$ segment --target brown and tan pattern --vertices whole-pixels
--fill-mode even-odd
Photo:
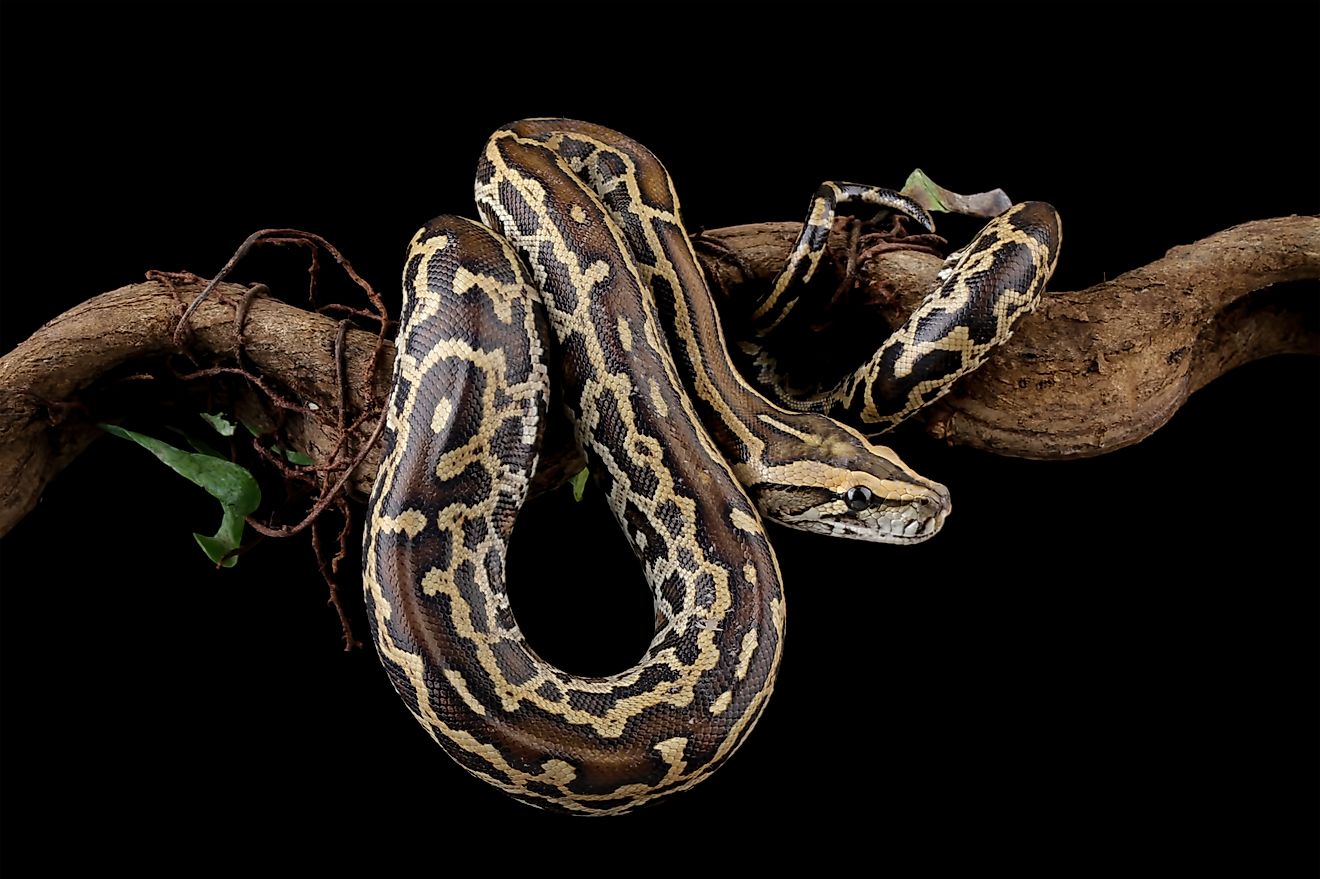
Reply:
[[[525,120],[495,132],[479,161],[475,196],[485,225],[449,216],[434,220],[416,235],[410,248],[385,446],[366,528],[364,586],[376,646],[392,682],[420,724],[468,771],[529,804],[582,814],[615,814],[697,784],[729,757],[751,730],[771,693],[783,645],[784,603],[779,571],[761,516],[807,530],[891,543],[915,543],[935,534],[949,509],[948,491],[912,472],[890,451],[820,414],[790,411],[765,399],[736,372],[681,219],[671,180],[649,151],[613,131],[569,120]],[[655,599],[657,628],[648,652],[632,668],[603,678],[573,675],[547,664],[529,648],[511,612],[504,578],[506,545],[536,462],[552,377],[563,382],[565,399],[593,474],[640,562]]]
[[[774,335],[784,327],[821,260],[838,205],[857,201],[902,210],[933,232],[933,222],[925,211],[899,194],[851,184],[824,184],[813,200],[811,213],[785,266],[766,295],[752,303],[752,336],[740,341],[739,348],[756,383],[777,402],[796,411],[825,414],[855,426],[871,437],[886,431],[948,392],[956,380],[980,367],[995,349],[1010,338],[1021,319],[1036,309],[1057,262],[1061,240],[1059,217],[1049,204],[1028,201],[1014,206],[988,223],[964,249],[950,254],[937,278],[939,284],[865,363],[830,387],[799,389],[784,375],[774,352]]]

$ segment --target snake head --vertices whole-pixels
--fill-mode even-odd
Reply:
[[[823,455],[821,447],[805,450],[802,459],[774,469],[775,478],[758,482],[748,487],[754,501],[765,517],[784,526],[831,536],[894,544],[910,544],[925,541],[937,533],[952,510],[949,489],[912,471],[890,449],[873,445],[859,437],[847,437]]]

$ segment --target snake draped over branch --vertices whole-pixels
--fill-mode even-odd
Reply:
[[[818,265],[837,206],[856,201],[902,212],[928,228],[933,223],[922,207],[896,193],[856,184],[827,183],[816,193],[801,236],[779,277],[752,306],[752,335],[737,342],[752,382],[737,370],[682,220],[673,183],[657,159],[640,144],[601,126],[561,119],[535,119],[507,125],[489,138],[478,164],[475,195],[482,222],[443,216],[427,224],[410,243],[385,444],[364,539],[364,583],[370,626],[390,680],[420,724],[465,769],[525,803],[578,814],[616,814],[698,784],[723,763],[749,734],[770,697],[784,644],[785,606],[780,573],[763,521],[830,535],[901,544],[932,538],[951,509],[949,493],[870,439],[943,394],[957,378],[976,368],[1038,302],[1057,258],[1060,235],[1056,213],[1042,202],[1017,205],[993,221],[947,262],[938,287],[870,359],[830,388],[791,389],[779,376],[772,346]],[[640,562],[654,597],[657,625],[651,645],[633,668],[600,678],[569,674],[542,660],[527,644],[512,613],[505,582],[506,548],[535,467],[552,382],[558,382],[594,478]]]

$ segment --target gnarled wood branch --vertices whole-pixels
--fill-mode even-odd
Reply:
[[[1320,277],[1320,217],[1288,217],[1244,224],[1172,251],[1158,261],[1077,293],[1054,293],[993,359],[922,417],[934,437],[1020,457],[1053,458],[1098,454],[1137,442],[1164,423],[1189,394],[1238,364],[1277,353],[1320,352],[1320,331],[1306,315],[1302,293],[1269,287]],[[6,532],[34,506],[46,484],[99,434],[94,422],[114,417],[100,391],[109,382],[180,352],[172,337],[182,309],[180,300],[165,284],[145,281],[97,296],[59,316],[0,359],[0,535]],[[339,396],[333,355],[337,321],[266,297],[250,303],[244,323],[242,350],[246,365],[297,399],[316,404],[324,419],[296,413],[286,427],[293,444],[320,462],[340,443],[334,416]],[[717,229],[702,236],[702,260],[719,296],[733,303],[777,273],[800,227],[792,222]],[[902,251],[881,254],[860,266],[860,301],[878,322],[903,314],[930,289],[942,261],[928,254]],[[244,289],[223,285],[193,313],[187,355],[205,362],[232,360],[240,350],[234,317]],[[363,409],[384,397],[388,366],[365,378],[377,341],[371,333],[352,331],[347,336],[349,403]],[[539,484],[555,484],[578,464],[563,442],[546,456]],[[378,465],[378,455],[369,454],[348,482],[353,495],[366,496]],[[198,295],[199,287],[178,290],[185,302]],[[378,362],[392,363],[392,348]],[[847,247],[843,235],[831,247]]]

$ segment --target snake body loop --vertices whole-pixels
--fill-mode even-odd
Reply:
[[[898,193],[855,184],[825,183],[815,194],[802,230],[786,264],[768,290],[750,307],[752,334],[738,344],[750,377],[776,402],[795,411],[820,413],[853,425],[874,438],[947,393],[956,380],[980,367],[995,349],[1010,338],[1020,320],[1036,308],[1057,263],[1061,236],[1058,213],[1043,202],[1020,202],[986,224],[968,245],[948,255],[936,288],[868,360],[830,386],[799,390],[785,373],[773,350],[773,338],[789,324],[804,287],[812,278],[823,255],[837,207],[849,202],[861,202],[903,211],[934,232],[934,222],[922,208]]]
[[[778,567],[761,516],[810,530],[899,543],[930,538],[948,512],[948,491],[912,472],[890,451],[815,413],[790,411],[762,397],[736,373],[681,221],[671,181],[650,152],[614,131],[568,120],[525,120],[495,132],[480,159],[475,194],[485,225],[449,216],[433,220],[410,244],[384,456],[371,502],[364,549],[364,585],[372,634],[390,679],[419,723],[466,770],[529,804],[580,814],[616,814],[697,784],[728,758],[751,730],[771,693],[783,646],[784,602]],[[545,663],[527,644],[510,609],[503,573],[507,544],[535,465],[551,378],[563,381],[564,398],[597,483],[640,561],[656,605],[657,628],[649,649],[632,668],[603,678],[572,675]]]

